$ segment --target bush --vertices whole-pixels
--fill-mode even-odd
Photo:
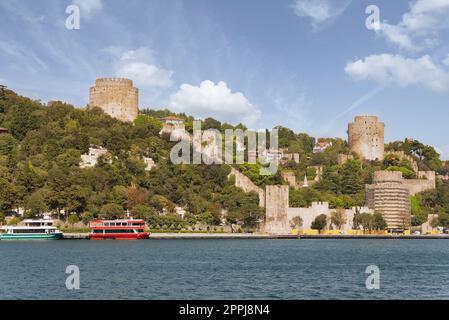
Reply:
[[[101,207],[100,212],[100,217],[103,219],[115,219],[122,218],[124,215],[124,211],[123,207],[119,205],[114,203],[110,203],[105,205]]]
[[[70,225],[72,225],[78,223],[80,221],[77,215],[76,214],[73,214],[69,215],[69,216],[67,220]]]
[[[327,216],[324,214],[320,214],[322,215],[317,216],[313,222],[312,223],[311,227],[312,229],[321,231],[322,230],[326,227],[327,223]]]
[[[94,214],[90,212],[86,212],[82,214],[82,222],[87,225],[87,224],[94,219]]]
[[[17,225],[20,221],[20,219],[16,217],[13,217],[10,221],[9,219],[8,225]]]
[[[400,171],[405,179],[415,179],[416,177],[416,176],[415,172],[405,167],[391,166],[387,168],[386,171]]]

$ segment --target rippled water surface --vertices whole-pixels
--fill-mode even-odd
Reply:
[[[449,240],[153,240],[129,242],[123,241],[66,241],[18,242],[0,241],[0,299],[235,299],[449,299]],[[66,277],[65,270],[68,265],[77,265],[80,270],[80,290],[70,291],[65,288]],[[380,290],[367,290],[365,286],[367,265],[377,265],[380,269]]]

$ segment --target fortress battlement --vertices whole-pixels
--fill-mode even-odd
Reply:
[[[376,171],[374,174],[373,182],[376,183],[390,182],[394,182],[401,183],[403,179],[402,172],[398,171]]]
[[[129,79],[123,78],[114,78],[111,77],[107,78],[100,78],[96,79],[96,86],[113,85],[126,85],[132,87],[133,85],[133,81]]]

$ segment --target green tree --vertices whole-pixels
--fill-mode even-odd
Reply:
[[[412,226],[419,226],[426,222],[427,220],[427,215],[422,206],[421,201],[421,197],[420,195],[416,195],[411,197],[411,202]]]
[[[387,224],[385,220],[384,219],[383,214],[380,212],[375,212],[373,215],[373,226],[375,230],[384,230],[387,228]]]
[[[82,215],[82,222],[86,225],[87,225],[91,222],[90,221],[94,220],[94,216],[95,217],[93,213],[89,212],[84,212]]]
[[[26,209],[27,209],[30,216],[31,217],[39,216],[40,215],[48,211],[49,208],[46,201],[46,192],[44,189],[40,189],[31,194],[30,196],[26,198]]]
[[[364,231],[370,231],[374,229],[375,228],[374,223],[374,218],[372,214],[368,213],[361,213],[360,216],[360,222],[362,227]]]
[[[100,210],[100,218],[105,219],[116,219],[123,218],[124,216],[124,211],[123,207],[115,203],[109,203],[107,204],[102,206]]]
[[[147,221],[153,221],[157,220],[156,218],[158,215],[156,211],[152,208],[146,205],[140,204],[138,204],[131,209],[131,213],[133,217],[134,218],[139,219],[143,219]]]
[[[320,232],[325,229],[325,228],[327,224],[327,216],[324,214],[320,214],[322,215],[317,216],[313,222],[312,223],[311,228],[315,230],[319,230]]]
[[[438,216],[438,221],[439,225],[446,228],[447,227],[449,227],[449,214],[444,212],[440,212]]]
[[[15,200],[17,196],[17,192],[16,189],[12,183],[3,178],[0,178],[0,211],[6,212],[7,211],[11,210],[15,204]]]
[[[336,228],[337,229],[341,229],[342,227],[346,222],[346,217],[345,210],[341,209],[337,209],[331,213],[331,222]]]
[[[14,217],[8,221],[8,225],[9,225],[13,226],[18,224],[20,223],[20,219],[16,217]]]
[[[70,214],[72,215],[69,215],[67,220],[70,225],[72,226],[80,221],[79,217],[75,214]]]
[[[298,229],[302,227],[303,225],[303,219],[299,216],[294,217],[290,222],[290,225],[292,229]]]
[[[340,171],[341,179],[341,184],[340,189],[341,193],[346,194],[356,194],[363,190],[364,186],[363,182],[361,166],[360,162],[356,160],[348,160],[342,167]]]

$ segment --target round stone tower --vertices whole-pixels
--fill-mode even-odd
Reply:
[[[379,121],[378,117],[374,116],[356,116],[354,122],[348,124],[348,141],[351,151],[359,155],[362,159],[369,160],[383,160],[384,156],[384,132],[385,124]]]
[[[90,88],[89,103],[89,108],[98,107],[102,109],[108,115],[122,121],[132,121],[138,116],[138,89],[134,87],[132,80],[121,78],[101,78],[96,80],[96,85]]]
[[[407,229],[410,225],[411,216],[410,201],[410,196],[408,188],[402,184],[403,179],[401,171],[378,171],[374,173],[373,184],[366,186],[366,203],[369,208],[382,213],[383,217],[387,224],[388,229]]]

